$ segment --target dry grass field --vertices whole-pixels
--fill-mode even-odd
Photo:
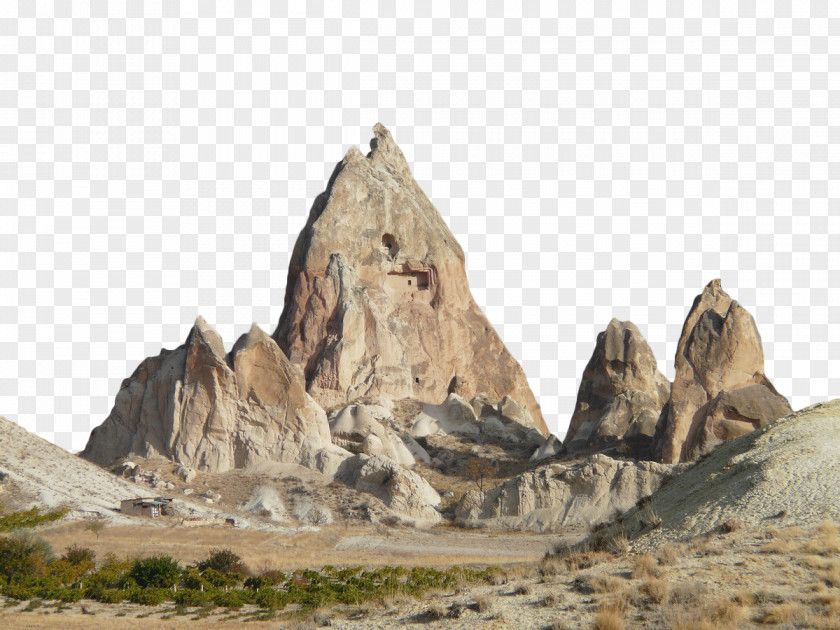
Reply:
[[[286,571],[330,565],[342,566],[351,565],[374,566],[390,565],[443,567],[455,565],[498,565],[538,561],[563,538],[557,535],[537,535],[520,533],[468,531],[444,527],[427,530],[363,526],[347,527],[342,526],[320,527],[318,531],[276,532],[257,530],[243,530],[220,526],[193,527],[161,526],[162,520],[146,526],[107,526],[97,535],[87,529],[84,522],[66,522],[39,529],[37,533],[59,551],[74,544],[93,549],[100,558],[111,552],[120,557],[144,556],[164,553],[187,565],[204,557],[210,548],[232,548],[250,569],[257,572],[271,568]]]

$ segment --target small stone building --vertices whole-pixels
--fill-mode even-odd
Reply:
[[[166,516],[172,513],[172,498],[156,497],[154,498],[138,498],[128,499],[121,501],[121,513],[126,514],[156,518],[160,516]]]

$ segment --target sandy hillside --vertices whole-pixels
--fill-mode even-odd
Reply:
[[[154,526],[159,524],[137,517],[126,517],[115,511],[123,499],[141,496],[155,496],[162,493],[146,486],[139,486],[121,478],[27,431],[15,423],[0,417],[0,471],[8,475],[6,482],[0,485],[0,502],[6,510],[34,507],[45,508],[68,507],[71,511],[67,518],[89,518],[99,516],[121,524],[141,522]],[[222,519],[233,515],[241,526],[264,527],[260,522],[252,522],[241,514],[227,514],[197,502],[179,499],[174,503],[181,513],[208,519]]]
[[[651,497],[650,507],[635,508],[634,513],[649,511],[661,518],[661,526],[636,543],[646,547],[656,546],[664,541],[692,537],[719,529],[725,521],[734,520],[749,528],[759,527],[811,526],[825,519],[840,519],[840,399],[809,407],[717,448],[712,454],[687,471],[673,479]],[[633,522],[633,513],[624,522]]]

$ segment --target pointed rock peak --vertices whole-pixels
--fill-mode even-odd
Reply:
[[[260,343],[265,343],[269,342],[273,345],[276,345],[273,339],[254,322],[248,332],[240,336],[231,350],[230,356],[233,360],[237,354],[242,351]]]
[[[649,345],[637,327],[630,321],[623,321],[613,318],[603,332],[598,335],[596,342],[596,354],[600,351],[608,361],[618,360],[625,363],[629,361],[628,354],[634,358],[640,353],[652,355]]]
[[[370,146],[371,150],[367,157],[374,165],[383,165],[392,170],[408,171],[409,167],[403,153],[394,140],[390,132],[381,123],[377,123],[373,128],[374,137],[370,142]]]
[[[225,355],[224,344],[222,338],[214,328],[208,324],[204,318],[199,315],[196,319],[195,323],[188,336],[186,344],[190,346],[197,342],[201,342],[208,347],[217,358],[223,359]]]
[[[712,292],[710,293],[724,292],[721,285],[721,279],[717,278],[712,280],[708,283],[704,289],[704,292]]]

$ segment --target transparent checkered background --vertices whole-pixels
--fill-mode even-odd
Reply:
[[[755,315],[764,343],[767,373],[796,408],[839,394],[840,224],[840,2],[568,2],[520,3],[372,2],[32,2],[0,2],[0,413],[68,449],[82,449],[90,430],[106,417],[122,381],[144,357],[181,344],[198,313],[214,324],[229,345],[255,321],[272,332],[281,313],[289,253],[313,201],[350,144],[366,146],[377,120],[391,129],[420,182],[465,248],[473,294],[527,373],[552,429],[564,431],[596,336],[612,316],[637,322],[669,377],[681,324],[695,295],[714,277]]]

